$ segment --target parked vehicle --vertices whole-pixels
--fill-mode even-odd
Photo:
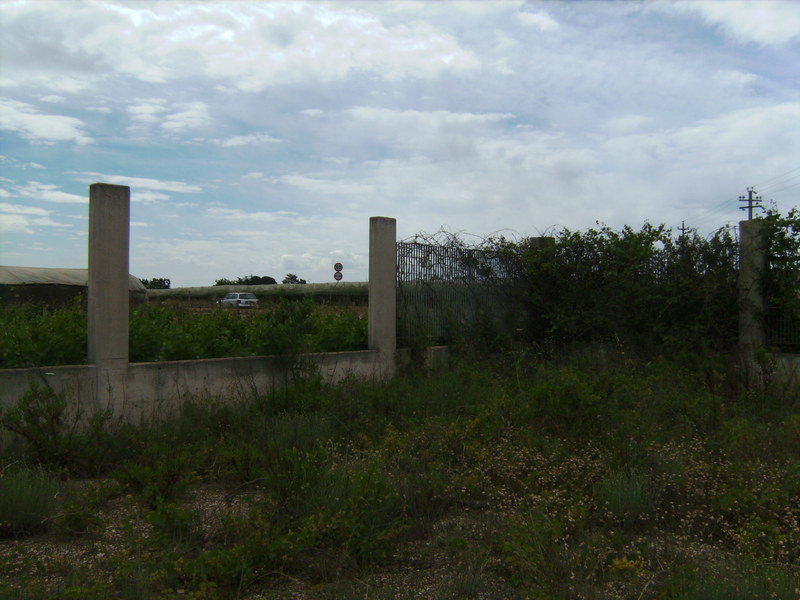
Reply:
[[[258,305],[258,299],[253,293],[238,293],[234,292],[227,294],[216,303],[221,307],[248,308],[256,308]]]

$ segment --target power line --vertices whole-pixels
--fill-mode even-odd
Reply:
[[[752,187],[762,187],[766,183],[779,179],[787,175],[795,172],[800,170],[800,166],[780,175],[771,178],[756,184]]]
[[[776,187],[780,188],[781,187],[793,180],[800,178],[800,172],[796,175],[788,178],[782,181],[779,181],[763,188],[762,189],[762,193]],[[797,185],[796,183],[792,185]]]
[[[800,181],[782,188],[780,186],[778,189],[774,189],[770,191],[769,192],[770,195],[788,190],[798,186],[800,186]]]

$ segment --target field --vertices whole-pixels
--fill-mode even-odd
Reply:
[[[240,356],[359,350],[367,347],[367,330],[366,307],[347,305],[317,305],[309,299],[284,300],[264,304],[263,308],[243,310],[212,308],[211,301],[190,303],[174,301],[158,302],[132,306],[130,316],[130,362],[144,362],[214,358]],[[5,333],[0,339],[0,368],[87,364],[87,321],[85,307],[78,302],[73,305],[57,309],[44,308],[34,304],[21,305],[7,304],[0,307],[0,329]]]
[[[490,360],[462,356],[444,374],[413,371],[386,383],[349,380],[331,387],[309,378],[271,396],[233,405],[194,399],[170,422],[124,426],[99,413],[85,430],[76,430],[63,400],[39,388],[0,416],[0,599],[65,598],[436,599],[797,599],[800,595],[800,391],[764,380],[756,387],[743,388],[736,364],[720,354],[638,359],[618,351],[546,356],[532,348],[516,348]]]

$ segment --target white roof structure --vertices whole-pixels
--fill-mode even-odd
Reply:
[[[0,266],[0,285],[62,285],[88,287],[88,269],[50,268],[22,267]],[[146,293],[146,289],[139,279],[129,274],[129,291]]]

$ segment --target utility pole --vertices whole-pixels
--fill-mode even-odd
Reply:
[[[689,231],[689,228],[686,228],[685,224],[685,220],[682,220],[682,224],[680,228],[679,229],[681,233],[681,238],[685,237],[687,231]]]
[[[755,191],[753,187],[747,187],[748,197],[740,196],[739,199],[740,202],[747,202],[747,206],[740,206],[740,210],[748,210],[748,220],[752,220],[753,216],[753,208],[763,209],[760,203],[763,197],[759,196],[754,197]]]

